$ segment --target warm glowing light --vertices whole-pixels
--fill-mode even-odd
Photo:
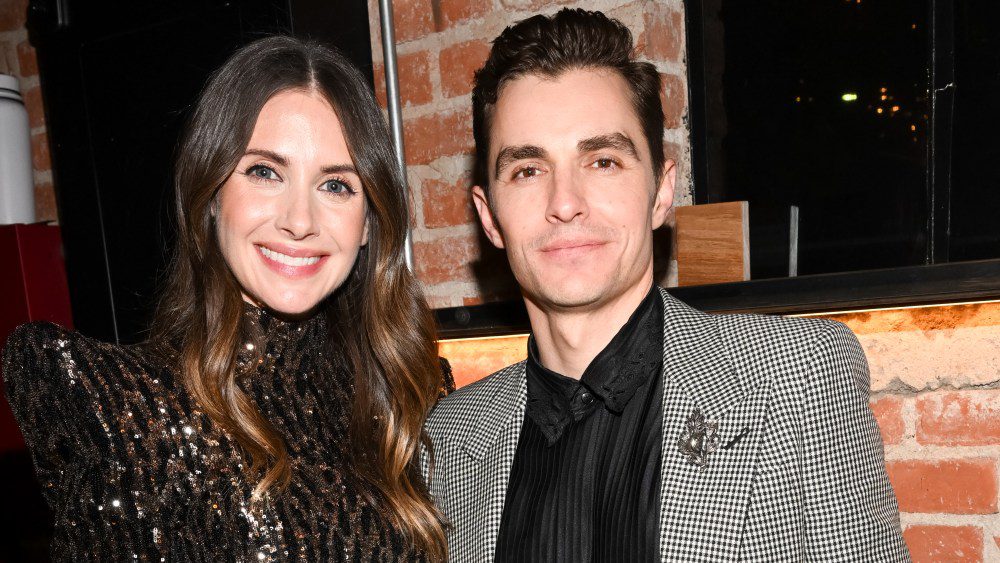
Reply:
[[[850,93],[844,93],[841,97],[841,99],[845,102],[851,102],[855,101],[859,98],[858,97],[856,93],[852,93],[848,92]]]
[[[882,96],[881,94],[881,100],[885,101],[887,99],[887,95],[883,94]]]
[[[876,110],[878,114],[882,114],[883,112],[883,108],[879,107],[881,108],[877,108],[877,110]]]
[[[440,340],[438,352],[440,356],[449,358],[457,386],[461,387],[478,380],[508,365],[525,359],[527,355],[527,334],[514,334],[501,336]],[[826,317],[845,322],[855,331],[864,326],[881,331],[886,327],[893,331],[908,330],[904,328],[890,328],[898,326],[898,312],[926,310],[937,308],[956,325],[968,322],[962,312],[978,305],[999,306],[1000,300],[976,300],[978,301],[876,307],[837,311],[833,310],[819,312],[790,314],[789,317]],[[861,313],[871,314],[871,317],[860,319],[848,317]],[[954,314],[948,314],[948,309],[954,309]]]
[[[895,105],[891,107],[893,113],[899,111],[900,107],[901,106]]]
[[[801,97],[800,96],[796,96],[795,100],[797,104],[798,103],[801,101]]]
[[[1000,300],[989,300],[980,300],[936,303],[916,305],[905,305],[863,308],[838,311],[833,310],[822,312],[790,314],[784,315],[790,317],[819,317],[824,316],[879,312],[906,310],[915,310],[945,307],[954,307],[983,305],[1000,303]]]
[[[912,131],[916,131],[916,125],[912,125],[911,123],[910,130]]]
[[[884,94],[885,93],[887,92],[887,88],[886,87],[882,87],[881,89],[880,87],[880,92]]]

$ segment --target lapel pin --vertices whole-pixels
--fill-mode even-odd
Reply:
[[[706,468],[708,456],[717,450],[719,445],[718,423],[714,421],[707,421],[699,410],[695,409],[688,419],[684,431],[678,441],[678,446],[682,455],[686,457],[688,461],[699,467],[702,471]]]

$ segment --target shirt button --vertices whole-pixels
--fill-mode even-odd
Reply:
[[[584,405],[588,405],[592,403],[594,399],[593,395],[589,391],[584,391],[579,395],[580,400]]]

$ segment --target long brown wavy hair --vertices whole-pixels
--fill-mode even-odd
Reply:
[[[169,344],[179,357],[185,387],[209,418],[232,435],[248,459],[247,470],[256,483],[255,500],[274,487],[282,489],[290,482],[291,468],[286,444],[238,385],[237,348],[253,336],[242,322],[245,305],[240,287],[221,255],[211,210],[218,192],[245,152],[262,106],[276,94],[293,88],[322,94],[337,113],[366,198],[369,237],[345,283],[319,306],[329,319],[329,345],[341,347],[355,375],[355,393],[349,437],[354,469],[371,501],[383,506],[410,541],[433,559],[445,559],[447,552],[441,514],[435,509],[419,472],[420,445],[430,446],[422,425],[440,390],[441,374],[434,342],[434,322],[415,279],[405,265],[404,248],[408,222],[406,183],[396,167],[385,121],[363,76],[340,53],[319,44],[278,36],[261,39],[238,50],[211,78],[199,98],[177,152],[175,178],[178,237],[171,269],[153,322],[151,341]]]

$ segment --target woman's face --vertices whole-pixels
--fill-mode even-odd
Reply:
[[[250,141],[236,168],[220,189],[213,211],[216,220],[218,241],[225,260],[241,286],[244,300],[288,315],[298,315],[309,311],[337,289],[350,273],[360,248],[367,242],[366,205],[361,183],[348,149],[340,121],[329,103],[320,94],[310,91],[290,90],[274,95],[263,107],[257,119]]]

